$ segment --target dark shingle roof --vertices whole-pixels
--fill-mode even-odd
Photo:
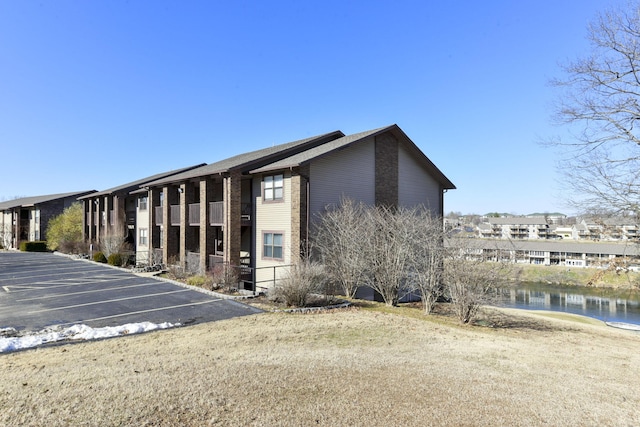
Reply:
[[[633,255],[633,256],[640,255],[640,247],[633,243],[617,243],[583,242],[563,240],[558,241],[540,240],[505,240],[469,239],[465,243],[470,248],[478,248],[508,250],[517,250],[540,251],[575,253],[598,254]],[[453,239],[448,242],[453,242]]]
[[[280,160],[250,171],[253,173],[259,173],[299,166],[314,159],[320,158],[336,150],[344,148],[350,145],[385,132],[390,132],[394,134],[399,141],[415,155],[415,159],[419,162],[442,184],[444,189],[456,189],[455,185],[443,174],[409,138],[396,124],[346,136]]]
[[[174,170],[167,172],[161,173],[144,178],[115,187],[78,198],[80,199],[91,198],[91,197],[107,195],[119,192],[129,192],[133,190],[136,190],[140,187],[150,182],[170,176],[182,173],[206,165],[203,163],[196,165]]]
[[[60,199],[63,199],[76,196],[77,197],[95,193],[95,190],[88,190],[90,191],[85,191],[64,193],[26,197],[0,202],[0,210],[5,210],[17,207],[28,207]]]
[[[244,172],[256,167],[260,167],[266,163],[297,152],[306,148],[315,146],[344,136],[343,132],[337,131],[300,140],[274,146],[241,154],[176,175],[148,183],[149,186],[155,186],[170,183],[184,181],[194,178],[228,172],[231,170],[240,170]]]
[[[381,128],[345,136],[340,138],[291,156],[285,158],[256,169],[252,170],[251,173],[259,173],[299,166],[309,161],[323,156],[338,149],[346,147],[356,142],[367,138],[378,133],[387,128]]]

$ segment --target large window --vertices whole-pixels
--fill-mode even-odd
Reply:
[[[279,200],[283,199],[283,174],[275,175],[265,176],[263,180],[263,186],[264,190],[263,201],[270,201]]]
[[[139,244],[142,246],[147,246],[148,244],[148,230],[145,228],[140,228],[139,231]]]
[[[142,210],[147,210],[148,198],[149,197],[144,196],[139,198],[139,209]]]
[[[283,258],[283,233],[264,232],[263,235],[263,258],[277,259],[282,260]]]

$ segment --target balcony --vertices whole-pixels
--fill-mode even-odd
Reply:
[[[198,203],[194,203],[188,205],[189,225],[192,226],[199,226],[200,224],[200,204]]]
[[[163,224],[163,208],[162,206],[158,206],[154,208],[155,210],[155,225],[158,226],[162,226]]]
[[[251,221],[252,207],[251,203],[242,203],[241,208],[241,219],[242,225],[246,225],[247,226],[251,225]]]
[[[225,217],[224,201],[209,202],[209,211],[208,218],[210,226],[223,226]],[[193,226],[200,226],[200,203],[188,204],[188,225]],[[241,220],[243,226],[251,225],[252,203],[243,203],[241,206]],[[181,219],[180,210],[180,205],[170,205],[170,225],[179,227]],[[155,206],[155,220],[154,224],[162,227],[164,218],[162,206]]]
[[[209,222],[211,226],[222,226],[224,223],[224,202],[220,201],[221,202],[210,202],[209,207]]]
[[[171,205],[170,208],[170,225],[175,226],[180,226],[181,217],[180,212],[180,205]]]

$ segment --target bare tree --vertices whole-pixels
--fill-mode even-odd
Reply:
[[[113,224],[108,227],[106,235],[101,236],[99,242],[100,248],[107,258],[112,254],[126,252],[131,250],[130,245],[126,242],[128,230],[126,228],[126,213],[123,208],[115,212],[117,216]]]
[[[471,322],[477,315],[480,308],[484,305],[491,304],[494,300],[494,290],[508,278],[508,274],[511,270],[511,265],[508,260],[498,255],[495,261],[487,261],[474,245],[474,239],[452,238],[447,240],[447,254],[444,264],[443,282],[445,286],[446,294],[450,300],[460,322],[466,324]]]
[[[0,229],[0,244],[4,249],[8,249],[11,248],[12,240],[12,234],[11,225],[9,224],[2,224],[2,226]]]
[[[345,296],[353,298],[358,288],[366,283],[369,272],[366,258],[367,254],[363,249],[369,238],[370,230],[364,222],[366,207],[349,199],[341,200],[340,205],[328,210],[320,216],[315,228],[313,243],[314,250],[318,252],[325,267],[330,280],[339,285]]]
[[[107,257],[112,254],[121,252],[124,246],[125,246],[124,235],[114,229],[114,230],[105,236],[100,237],[100,247],[102,251],[105,255]]]
[[[629,10],[613,9],[601,14],[588,28],[588,36],[591,46],[591,52],[587,57],[573,61],[563,67],[567,78],[551,81],[560,91],[560,101],[556,114],[558,122],[569,126],[574,134],[571,141],[555,141],[551,144],[564,148],[568,155],[562,162],[562,169],[566,176],[568,185],[576,191],[577,197],[573,201],[573,205],[586,212],[595,212],[612,209],[621,212],[640,213],[640,135],[637,128],[640,112],[640,4],[635,3]]]
[[[316,230],[315,247],[320,253],[328,275],[341,285],[346,295],[353,298],[359,286],[366,286],[378,293],[387,305],[396,305],[409,293],[420,293],[424,304],[425,312],[429,313],[442,292],[441,279],[442,267],[443,219],[432,217],[428,210],[422,207],[411,209],[379,206],[373,207],[357,204],[350,200],[344,200],[338,208],[326,212],[322,217]]]
[[[419,292],[425,313],[430,314],[439,298],[443,295],[443,288],[442,281],[444,257],[445,253],[443,244],[444,239],[442,219],[434,216],[426,209],[416,209],[408,213],[408,220],[405,225],[410,229],[410,254],[408,260],[409,275],[408,280],[413,288]]]
[[[386,305],[395,305],[407,294],[411,292],[411,287],[406,285],[410,266],[410,261],[413,236],[411,234],[411,229],[407,224],[411,220],[409,211],[402,209],[397,210],[389,207],[379,206],[367,211],[366,220],[370,229],[374,231],[371,236],[370,244],[367,248],[368,260],[372,274],[369,278],[368,286],[381,295]]]

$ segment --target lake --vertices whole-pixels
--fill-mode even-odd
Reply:
[[[572,313],[591,317],[604,321],[612,321],[636,324],[640,325],[640,297],[637,291],[586,287],[562,287],[536,283],[523,283],[515,287],[498,289],[498,305],[504,307],[533,310],[546,310]]]

